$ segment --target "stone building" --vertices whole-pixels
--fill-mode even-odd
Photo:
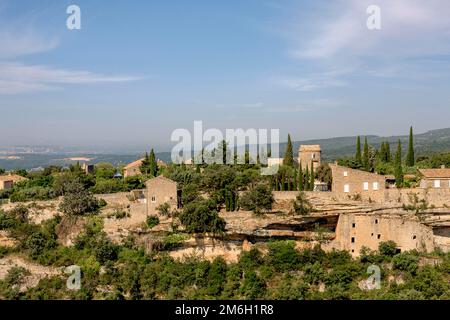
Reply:
[[[352,197],[360,197],[365,200],[370,199],[374,201],[384,201],[385,197],[385,191],[387,188],[387,181],[390,177],[364,171],[345,167],[334,164],[329,164],[332,171],[332,190],[337,196]]]
[[[335,248],[348,251],[354,256],[358,256],[362,247],[366,247],[372,250],[378,250],[379,243],[390,240],[394,241],[397,245],[398,252],[413,250],[431,252],[437,245],[436,238],[433,232],[433,229],[411,218],[399,215],[391,214],[385,215],[360,213],[362,214],[341,214],[336,227],[336,237],[333,244]]]
[[[177,183],[176,182],[161,175],[146,181],[147,205],[147,214],[151,215],[158,214],[157,207],[167,202],[170,206],[170,210],[174,210],[180,207],[180,198],[181,194],[177,187]]]
[[[420,187],[422,188],[445,189],[450,189],[450,168],[443,168],[439,169],[419,169],[419,172],[422,178],[421,180]]]
[[[141,172],[140,168],[144,159],[145,158],[142,158],[128,164],[124,167],[124,178],[137,175],[141,174]],[[160,167],[164,167],[168,165],[164,162],[158,159],[157,160],[157,165]]]
[[[311,162],[313,165],[314,170],[315,170],[320,166],[321,162],[321,149],[320,145],[301,145],[299,149],[298,161],[301,163],[303,170],[304,168],[305,170],[307,166],[311,171]]]
[[[28,180],[27,178],[14,174],[6,174],[8,175],[4,175],[0,176],[0,190],[9,189],[11,189],[15,183],[17,183],[23,181]]]

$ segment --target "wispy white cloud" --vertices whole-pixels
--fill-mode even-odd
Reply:
[[[46,7],[35,12],[29,12],[23,16],[16,16],[14,20],[10,19],[7,11],[9,7],[6,2],[0,1],[0,94],[18,94],[30,92],[44,91],[61,89],[66,85],[88,85],[106,83],[126,82],[140,79],[139,77],[124,75],[106,75],[84,70],[73,70],[69,68],[58,68],[46,65],[28,64],[23,62],[26,56],[33,55],[50,51],[56,48],[60,45],[60,40],[58,36],[39,32],[37,26],[33,22],[42,10],[45,12]]]
[[[437,57],[450,54],[450,20],[447,15],[450,10],[450,1],[444,0],[377,0],[349,0],[332,2],[317,0],[313,10],[292,14],[292,21],[283,28],[283,35],[289,43],[288,55],[304,65],[312,66],[302,71],[301,76],[280,76],[276,82],[294,90],[307,91],[350,85],[352,75],[363,75],[371,77],[397,77],[417,79],[417,73],[411,70],[421,70],[421,74],[442,74],[446,62],[441,60],[437,66],[430,57]],[[381,30],[369,30],[366,25],[368,15],[366,11],[367,6],[377,4],[381,9]],[[337,65],[347,71],[332,74]]]
[[[57,47],[59,43],[59,41],[56,37],[54,38],[45,39],[41,36],[31,31],[20,32],[12,31],[6,31],[0,30],[0,58],[3,59],[12,58],[16,58],[20,56],[29,55],[49,51]]]
[[[450,2],[443,0],[430,0],[426,1],[416,0],[379,0],[375,2],[381,9],[381,30],[369,30],[366,25],[367,15],[366,10],[368,6],[374,4],[373,0],[349,0],[347,1],[339,1],[333,4],[328,1],[320,7],[325,13],[322,19],[317,19],[310,37],[300,33],[295,39],[294,46],[291,52],[294,57],[318,59],[325,58],[333,58],[340,55],[366,57],[380,55],[399,56],[406,55],[410,56],[429,54],[440,54],[450,52],[450,19],[447,18],[450,11]]]
[[[13,62],[15,63],[0,63],[0,94],[12,94],[59,89],[58,85],[73,84],[92,84],[135,81],[139,79],[138,77],[126,76],[108,76],[94,73],[87,71],[81,71],[61,69],[37,65],[26,65],[22,63]]]

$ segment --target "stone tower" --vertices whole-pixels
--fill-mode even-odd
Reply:
[[[321,149],[320,145],[301,145],[299,149],[299,155],[298,159],[301,164],[303,169],[309,168],[310,171],[311,167],[311,162],[313,165],[314,170],[315,170],[320,166],[321,162]]]

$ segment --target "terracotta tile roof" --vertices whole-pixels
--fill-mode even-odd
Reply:
[[[140,167],[144,159],[145,158],[140,158],[142,159],[139,159],[126,165],[124,168],[125,169],[129,169],[135,167]],[[164,161],[157,159],[157,165],[160,166],[167,166],[167,165]]]
[[[14,174],[7,174],[9,175],[4,175],[0,176],[0,181],[11,181],[16,182],[21,181],[28,180],[27,178]]]
[[[302,152],[310,152],[321,151],[321,149],[320,145],[301,145],[299,149],[301,153]]]
[[[144,159],[145,158],[140,158],[142,159],[139,159],[126,165],[124,168],[125,169],[129,169],[135,167],[141,166],[142,162]]]
[[[419,169],[419,172],[426,178],[450,178],[450,168],[445,168],[441,169]]]

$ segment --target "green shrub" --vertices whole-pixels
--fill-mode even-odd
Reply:
[[[194,202],[190,203],[185,206],[183,212],[179,216],[180,221],[183,225],[188,233],[203,233],[207,232],[216,233],[222,233],[225,229],[225,220],[219,216],[216,208],[217,204],[212,200],[201,200]]]
[[[252,211],[256,214],[260,214],[266,211],[270,211],[272,208],[272,204],[274,200],[271,189],[267,185],[259,184],[254,188],[249,191],[245,192],[239,199],[239,206],[245,210]]]
[[[378,249],[380,253],[381,254],[385,256],[392,257],[397,253],[397,244],[393,241],[383,241],[385,242],[380,242]]]
[[[268,265],[272,266],[278,271],[285,271],[297,269],[299,261],[299,254],[295,247],[295,241],[285,240],[287,241],[274,241],[269,243],[268,246],[269,250],[266,257]]]
[[[158,216],[154,215],[149,215],[146,220],[147,226],[151,229],[159,224],[160,221],[159,220]]]
[[[79,181],[74,181],[69,184],[66,188],[66,192],[60,205],[60,210],[65,213],[71,215],[82,215],[96,213],[99,208],[99,204],[97,199],[89,192],[85,188]]]
[[[417,256],[410,253],[404,252],[406,253],[401,253],[394,256],[392,260],[394,269],[396,269],[409,272],[409,273],[414,275],[417,272],[419,259]]]

